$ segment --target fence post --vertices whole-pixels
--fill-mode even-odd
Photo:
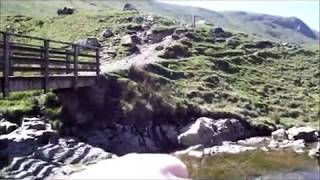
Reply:
[[[66,74],[70,73],[70,61],[71,63],[70,57],[71,51],[70,50],[66,50]]]
[[[47,92],[49,87],[48,88],[49,82],[49,40],[44,40],[44,45],[43,43],[44,48],[44,52],[43,56],[44,64],[44,90],[45,94]]]
[[[73,66],[74,74],[74,89],[78,89],[78,62],[79,46],[77,45],[73,45],[73,64],[74,68]]]
[[[100,68],[100,57],[99,50],[97,47],[96,52],[96,84],[98,85],[99,80]]]
[[[6,33],[3,33],[4,44],[3,49],[3,82],[2,88],[3,96],[5,97],[9,96],[10,88],[10,83],[9,79],[10,69],[10,34]]]

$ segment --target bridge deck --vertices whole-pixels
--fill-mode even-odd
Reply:
[[[41,90],[73,88],[92,86],[96,84],[100,71],[100,61],[99,48],[64,42],[16,34],[5,32],[0,32],[1,37],[0,38],[0,89],[2,90],[3,96],[8,96],[10,92],[14,91],[33,90]]]
[[[18,91],[44,89],[44,78],[41,76],[33,76],[25,77],[27,76],[20,77],[14,76],[10,76],[9,79],[10,84],[9,89],[9,91]],[[75,87],[74,75],[53,75],[48,78],[48,81],[47,88],[52,90],[59,89],[71,88]],[[94,75],[89,75],[85,76],[78,76],[77,86],[78,88],[92,86],[96,85],[97,77]],[[0,78],[0,88],[3,89],[2,84],[3,86],[3,78]]]

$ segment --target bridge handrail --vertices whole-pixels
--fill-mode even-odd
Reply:
[[[96,47],[88,46],[42,38],[0,31],[0,36],[2,33],[3,41],[0,40],[0,69],[2,73],[2,91],[4,96],[8,96],[10,89],[10,77],[13,77],[14,72],[40,72],[43,77],[43,88],[46,92],[48,89],[48,84],[50,73],[56,72],[68,74],[73,73],[74,83],[74,88],[77,88],[79,72],[94,72],[97,79],[100,73],[100,56],[99,54],[100,48]],[[13,42],[11,40],[11,36],[15,36],[20,37],[43,41],[43,45],[42,46],[25,43]],[[50,42],[70,45],[62,48],[50,47]],[[94,62],[82,61],[78,57],[89,59],[94,59]],[[85,49],[93,54],[79,52]]]
[[[49,42],[64,44],[74,46],[79,46],[84,48],[93,49],[100,49],[100,47],[91,46],[87,45],[83,45],[75,43],[73,43],[62,41],[55,40],[44,38],[33,36],[20,34],[16,34],[16,33],[0,31],[0,34],[10,34],[8,35],[19,37],[31,39],[45,41],[51,41]]]

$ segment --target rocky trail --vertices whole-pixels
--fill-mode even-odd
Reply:
[[[163,41],[156,43],[152,44],[148,44],[138,45],[137,46],[139,49],[139,53],[136,53],[124,58],[120,60],[115,60],[109,59],[105,60],[103,59],[100,67],[102,72],[115,72],[121,70],[129,69],[132,66],[140,67],[146,64],[163,61],[164,60],[158,57],[159,53],[160,52],[156,50],[156,47],[162,46],[164,47],[168,45],[172,40],[171,36],[166,36]]]

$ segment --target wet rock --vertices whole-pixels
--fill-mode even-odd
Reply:
[[[310,151],[309,149],[308,155],[313,158],[315,158],[319,160],[320,160],[320,142],[317,142],[317,146],[316,147],[311,149]]]
[[[244,146],[239,145],[235,144],[224,144],[220,146],[215,146],[207,148],[206,147],[203,151],[205,155],[211,156],[217,154],[225,153],[230,154],[237,154],[249,151],[252,151],[257,149],[256,147]]]
[[[9,161],[7,170],[9,175],[7,178],[21,179],[22,178],[33,179],[54,178],[57,176],[68,174],[80,168],[81,165],[85,165],[89,164],[94,163],[101,160],[116,157],[115,155],[106,152],[99,148],[93,147],[89,145],[70,138],[61,138],[58,142],[40,146],[33,148],[33,153],[27,156],[13,156]],[[72,165],[77,164],[76,167]]]
[[[256,146],[254,147],[258,146],[259,147],[264,146],[268,144],[269,144],[270,140],[270,138],[268,137],[252,137],[244,140],[240,140],[236,143],[240,145],[251,146]]]
[[[182,129],[182,133],[178,137],[178,142],[186,146],[191,146],[199,144],[202,144],[206,146],[214,145],[218,145],[225,141],[235,141],[244,138],[249,137],[251,134],[250,130],[246,129],[246,128],[239,120],[235,119],[222,119],[214,120],[206,117],[202,117],[197,119],[194,123],[190,124]]]
[[[182,150],[174,152],[174,155],[178,156],[187,155],[191,157],[200,158],[202,158],[204,155],[204,151],[203,153],[204,146],[202,145],[194,145],[196,146],[192,146],[184,150]]]
[[[11,132],[18,128],[17,124],[12,123],[3,119],[3,120],[0,121],[0,135],[12,133]]]
[[[107,29],[105,30],[103,30],[100,35],[101,38],[108,38],[114,36],[113,32],[111,30]]]
[[[288,139],[291,140],[295,140],[302,139],[306,141],[307,142],[314,142],[318,140],[318,136],[317,138],[318,133],[317,130],[310,127],[293,127],[289,129],[288,129],[286,133],[288,134]]]
[[[284,149],[289,148],[293,150],[298,153],[304,153],[306,145],[304,140],[302,139],[298,139],[300,140],[290,141],[291,140],[276,141],[272,140],[268,146],[269,148],[274,149]]]
[[[122,9],[124,11],[134,11],[138,12],[137,8],[133,5],[129,3],[125,3],[125,4]]]
[[[278,141],[287,140],[288,138],[286,131],[283,129],[279,129],[277,130],[273,132],[272,131],[271,137],[272,135],[272,140]]]

